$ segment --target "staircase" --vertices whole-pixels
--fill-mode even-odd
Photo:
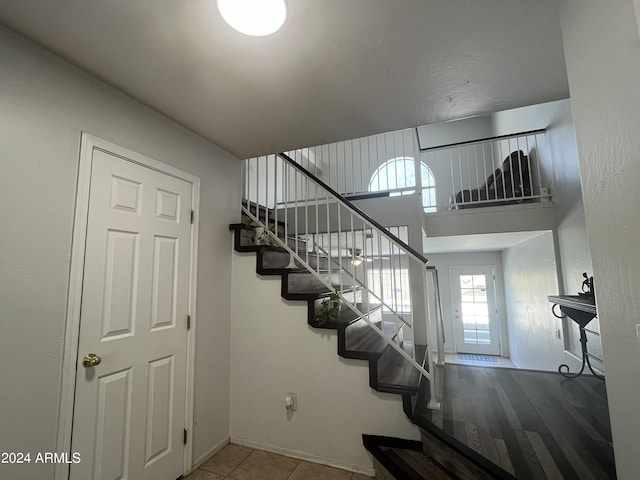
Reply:
[[[341,357],[369,361],[369,385],[376,391],[402,395],[404,413],[423,429],[423,443],[363,435],[364,446],[375,456],[381,478],[453,478],[457,479],[514,478],[469,449],[459,445],[427,420],[420,408],[439,409],[435,394],[435,363],[431,346],[443,340],[439,334],[433,343],[426,299],[427,279],[426,259],[284,154],[244,161],[242,221],[228,226],[234,234],[234,249],[239,252],[255,252],[257,274],[281,277],[281,296],[285,299],[307,302],[307,324],[316,329],[332,329],[337,331],[337,352]],[[407,279],[422,278],[418,288]],[[438,351],[443,352],[443,345],[439,343]]]
[[[317,317],[323,302],[328,300],[334,291],[315,277],[312,273],[297,264],[290,265],[290,252],[280,246],[264,245],[256,245],[249,242],[245,223],[237,223],[229,226],[234,233],[234,249],[239,252],[256,252],[256,272],[261,275],[279,275],[281,279],[281,296],[288,300],[306,301],[308,306],[307,323],[314,328],[336,330],[338,334],[338,355],[344,358],[365,360],[369,362],[370,385],[375,391],[409,395],[417,394],[420,381],[420,373],[400,354],[385,341],[383,337],[370,327],[365,318],[392,340],[399,341],[402,331],[397,322],[382,320],[382,304],[363,302],[363,288],[359,286],[342,290],[341,294],[345,301],[356,306],[358,312],[344,306],[340,307],[338,319],[321,323]],[[404,341],[401,346],[407,354],[424,364],[426,345],[415,345]],[[320,256],[320,262],[314,255],[311,264],[324,274],[329,276],[328,269],[321,267],[330,261],[326,256]]]

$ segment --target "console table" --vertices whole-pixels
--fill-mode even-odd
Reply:
[[[597,374],[593,369],[589,359],[591,355],[588,353],[585,327],[597,314],[595,299],[593,295],[585,294],[569,295],[548,296],[548,301],[554,304],[553,309],[557,304],[562,312],[578,324],[580,332],[580,338],[582,353],[582,364],[579,373],[569,373],[569,366],[565,364],[561,364],[558,368],[558,372],[563,376],[567,378],[574,378],[580,376],[583,372],[586,364],[595,377],[604,381],[604,376]],[[560,318],[554,311],[554,315]]]

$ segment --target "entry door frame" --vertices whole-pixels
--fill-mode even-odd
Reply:
[[[486,282],[493,281],[494,296],[493,300],[495,311],[494,315],[496,326],[495,326],[498,355],[504,355],[503,343],[503,316],[501,312],[500,292],[498,282],[498,273],[496,265],[482,264],[480,265],[453,265],[449,267],[450,283],[451,308],[452,322],[452,329],[454,340],[454,349],[456,353],[460,352],[464,343],[464,335],[462,322],[457,322],[455,318],[454,312],[458,303],[457,294],[460,290],[459,281],[459,272],[463,269],[468,269],[472,270],[477,269],[492,272],[492,276]]]
[[[78,348],[86,239],[90,194],[90,185],[94,150],[101,150],[150,169],[184,180],[192,185],[191,207],[194,212],[194,220],[191,226],[191,238],[188,313],[191,319],[191,327],[187,332],[187,345],[185,427],[188,431],[187,442],[184,449],[183,468],[185,476],[190,471],[193,448],[193,414],[194,392],[195,332],[197,327],[196,310],[199,202],[200,192],[200,179],[176,168],[82,131],[77,183],[75,211],[71,251],[71,259],[63,356],[60,403],[56,452],[70,452],[72,432],[76,374],[78,358]],[[65,480],[69,478],[70,468],[68,464],[60,463],[55,466],[54,480]]]

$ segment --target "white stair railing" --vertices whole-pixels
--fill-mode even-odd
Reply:
[[[412,160],[418,156],[416,135],[412,128],[360,138],[342,141],[313,147],[303,148],[285,152],[288,156],[301,165],[317,178],[340,194],[346,196],[363,194],[371,191],[371,178],[381,165],[390,160],[404,158]],[[408,178],[404,178],[406,173],[396,167],[392,169],[393,178],[383,179],[378,178],[374,183],[373,187],[374,191],[399,192],[407,187]]]
[[[440,292],[438,272],[436,268],[432,266],[427,266],[427,272],[431,274],[432,278],[433,291],[434,297],[436,323],[435,321],[436,329],[436,335],[437,341],[436,343],[438,347],[436,365],[440,366],[444,366],[445,362],[445,353],[443,348],[445,341],[444,332],[444,328]]]
[[[285,154],[278,154],[249,159],[243,162],[243,212],[258,226],[264,228],[272,243],[283,248],[328,291],[337,293],[345,306],[365,321],[367,325],[424,377],[430,380],[431,398],[429,408],[440,408],[435,399],[433,376],[435,343],[431,339],[431,327],[427,304],[427,261],[423,256],[356,207],[330,187],[317,179],[308,171]],[[383,323],[373,322],[368,304],[382,304]],[[397,328],[385,332],[384,320],[396,322]],[[419,345],[427,346],[424,358],[418,357]],[[350,293],[355,289],[361,290],[361,297],[356,301]],[[443,352],[443,345],[436,349]],[[276,224],[273,230],[267,226]]]

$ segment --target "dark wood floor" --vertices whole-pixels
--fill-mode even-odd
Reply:
[[[421,415],[458,440],[520,479],[558,479],[595,480],[616,478],[605,383],[587,375],[576,379],[565,379],[556,373],[456,365],[437,367],[438,388],[444,394],[440,411],[429,411],[422,405],[417,405]]]

